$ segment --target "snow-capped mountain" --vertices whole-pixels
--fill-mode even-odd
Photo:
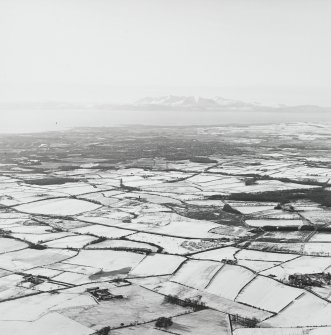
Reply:
[[[238,100],[228,99],[219,96],[211,98],[188,96],[179,96],[169,95],[158,97],[146,97],[133,103],[120,104],[102,103],[74,103],[51,101],[28,103],[10,103],[0,104],[0,110],[20,109],[49,110],[100,110],[119,111],[124,110],[151,111],[166,110],[185,111],[208,111],[231,112],[241,111],[254,112],[266,112],[270,111],[307,113],[318,112],[331,112],[330,108],[308,105],[291,106],[283,105],[263,105],[255,102],[251,103]]]
[[[135,104],[138,105],[154,105],[161,106],[159,105],[168,106],[174,106],[172,107],[179,106],[192,106],[196,104],[196,101],[194,97],[190,96],[178,96],[168,95],[170,96],[154,97],[146,97],[137,101]]]
[[[139,108],[154,108],[158,109],[177,108],[189,109],[210,110],[225,110],[239,109],[243,110],[245,109],[249,110],[253,108],[260,107],[260,105],[256,104],[242,102],[242,101],[227,99],[220,97],[210,98],[187,96],[177,96],[169,95],[171,96],[153,97],[147,97],[137,101],[134,105]]]

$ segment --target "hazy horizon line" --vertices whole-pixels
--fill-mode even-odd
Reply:
[[[255,100],[239,99],[228,98],[222,95],[185,95],[173,94],[169,94],[150,96],[142,96],[139,98],[122,101],[108,100],[105,101],[96,99],[87,100],[75,99],[74,100],[68,99],[53,99],[49,98],[28,100],[27,99],[21,100],[0,100],[0,109],[4,106],[8,107],[21,106],[26,106],[27,108],[32,105],[55,104],[62,105],[60,104],[87,108],[107,105],[117,107],[131,106],[133,107],[139,104],[141,100],[148,99],[159,99],[168,97],[181,98],[194,98],[197,103],[199,99],[214,100],[220,98],[226,101],[240,102],[249,105],[256,105],[256,107],[283,108],[306,107],[316,107],[326,109],[331,108],[331,104],[305,103],[266,103]]]

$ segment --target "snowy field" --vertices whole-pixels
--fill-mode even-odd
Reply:
[[[310,124],[261,125],[176,128],[116,128],[67,132],[27,135],[0,136],[0,149],[7,154],[0,156],[0,334],[103,335],[221,334],[230,335],[324,335],[331,333],[331,136],[329,126]],[[159,325],[160,317],[172,323],[165,327]]]

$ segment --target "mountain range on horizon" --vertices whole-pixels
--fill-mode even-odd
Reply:
[[[212,98],[189,96],[166,95],[168,96],[150,97],[145,97],[132,103],[117,104],[107,103],[84,103],[62,102],[53,101],[33,102],[1,103],[0,109],[52,109],[66,109],[99,110],[97,109],[114,111],[119,110],[165,110],[206,111],[218,111],[222,112],[237,111],[275,111],[296,112],[312,112],[316,111],[323,112],[331,112],[331,108],[316,106],[318,105],[302,105],[292,106],[280,104],[278,105],[265,105],[255,102],[245,102],[240,100],[228,99],[218,96]]]
[[[201,97],[187,96],[183,96],[167,95],[169,96],[153,97],[146,97],[137,101],[134,105],[141,106],[145,106],[168,107],[176,108],[180,107],[184,108],[213,109],[218,109],[221,107],[247,109],[258,106],[258,104],[254,103],[249,103],[237,100],[230,99],[226,99],[222,97],[209,98]]]

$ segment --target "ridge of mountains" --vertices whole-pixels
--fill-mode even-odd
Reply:
[[[271,111],[300,112],[311,112],[315,111],[322,112],[331,112],[331,108],[316,106],[318,105],[300,105],[296,106],[280,105],[270,106],[257,103],[251,103],[238,100],[228,99],[219,96],[211,98],[188,96],[183,96],[167,95],[169,96],[151,97],[145,97],[133,103],[122,104],[102,103],[74,103],[47,101],[43,102],[38,102],[0,103],[0,109],[49,109],[53,110],[58,109],[106,110],[155,110],[168,110],[207,111],[218,111],[222,112],[237,111]]]

